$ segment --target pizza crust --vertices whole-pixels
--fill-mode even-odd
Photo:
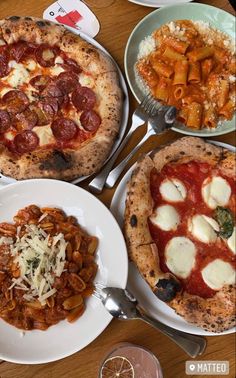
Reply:
[[[6,43],[12,43],[20,40],[24,40],[28,42],[45,43],[58,46],[66,53],[68,57],[75,60],[81,67],[86,69],[86,74],[92,75],[97,101],[96,109],[101,117],[102,122],[98,130],[92,138],[84,142],[74,149],[52,150],[46,146],[37,149],[31,153],[24,154],[20,157],[11,154],[7,148],[0,146],[0,170],[2,174],[17,179],[24,179],[46,177],[67,180],[72,180],[82,176],[90,175],[99,171],[111,150],[119,131],[122,113],[123,97],[119,82],[117,69],[110,57],[77,35],[72,34],[62,26],[43,20],[32,17],[22,17],[14,16],[7,19],[0,21],[0,35],[2,35]]]
[[[194,296],[187,293],[178,294],[174,300],[168,304],[175,310],[177,314],[183,317],[187,321],[201,327],[207,331],[214,332],[222,332],[235,326],[235,304],[236,300],[235,293],[236,293],[235,286],[225,286],[211,298],[205,299],[198,296]]]
[[[233,177],[235,173],[235,159],[233,154],[222,148],[208,143],[199,138],[189,137],[183,137],[155,151],[138,161],[137,165],[128,184],[126,202],[124,230],[130,259],[134,262],[142,275],[159,299],[166,301],[168,300],[168,305],[189,322],[212,332],[221,332],[234,326],[235,324],[235,286],[227,286],[215,294],[213,298],[206,299],[180,291],[177,284],[175,277],[170,273],[163,273],[160,268],[159,263],[158,251],[156,246],[152,239],[149,229],[147,219],[152,214],[153,204],[150,189],[150,171],[155,167],[159,172],[167,163],[186,163],[192,160],[206,162],[214,167],[221,170],[226,175]],[[171,280],[175,278],[175,283]]]

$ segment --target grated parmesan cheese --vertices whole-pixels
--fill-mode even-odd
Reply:
[[[10,245],[10,252],[14,259],[14,263],[18,265],[20,270],[20,277],[16,278],[12,278],[12,283],[8,290],[14,287],[27,292],[23,296],[26,300],[30,301],[38,299],[43,304],[45,304],[45,300],[51,296],[56,292],[56,288],[52,288],[55,277],[60,277],[64,269],[66,254],[66,248],[67,244],[62,233],[60,233],[52,237],[39,227],[35,225],[26,225],[26,233],[20,238],[19,230],[15,243],[12,238],[0,238],[0,242]]]

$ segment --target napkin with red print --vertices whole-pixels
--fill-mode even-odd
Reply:
[[[52,4],[45,10],[43,14],[43,18],[54,22],[63,24],[73,29],[75,33],[81,31],[86,34],[92,37],[96,36],[99,31],[100,27],[98,20],[93,12],[88,8],[86,4],[79,0],[59,0]]]

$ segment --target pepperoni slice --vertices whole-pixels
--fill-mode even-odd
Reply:
[[[59,105],[57,99],[58,98],[51,97],[47,97],[43,99],[39,104],[40,107],[44,113],[49,123],[50,122],[51,122],[57,113],[59,109]]]
[[[25,54],[28,48],[28,46],[26,42],[24,41],[20,41],[11,45],[10,54],[11,58],[15,60],[16,62],[20,62],[20,61]]]
[[[48,119],[43,111],[39,106],[35,105],[31,105],[30,108],[36,113],[37,117],[37,126],[43,126],[49,124]]]
[[[35,54],[36,59],[39,64],[44,67],[49,67],[54,65],[55,59],[58,52],[56,48],[45,44],[44,44],[42,45],[41,45],[36,49]]]
[[[51,80],[50,76],[46,75],[37,75],[31,79],[29,83],[40,92],[44,90],[46,87],[51,81]]]
[[[42,94],[43,97],[63,97],[63,94],[59,87],[58,87],[56,83],[49,83],[43,91]]]
[[[76,73],[72,72],[63,72],[59,74],[56,80],[56,84],[63,94],[68,94],[73,91],[78,84],[78,77]]]
[[[21,131],[27,129],[31,129],[37,124],[38,118],[38,117],[35,111],[28,108],[26,110],[22,112],[15,115],[14,121],[14,125],[18,131]]]
[[[83,127],[86,131],[94,132],[97,130],[101,123],[101,119],[99,115],[93,110],[89,110],[87,111],[83,111],[80,117],[80,121]]]
[[[5,53],[5,51],[2,51],[0,54],[0,76],[1,78],[7,75],[10,71],[10,69],[8,65],[8,59]]]
[[[14,139],[14,141],[15,147],[17,152],[21,154],[25,153],[30,152],[36,149],[39,144],[39,139],[36,133],[32,131],[26,130],[21,133],[16,135]]]
[[[75,106],[77,110],[91,110],[94,106],[96,102],[96,98],[95,94],[90,88],[84,87],[78,87],[73,91],[72,96],[72,102],[74,106]]]
[[[8,92],[2,97],[2,101],[3,103],[6,107],[8,112],[14,114],[24,111],[29,104],[29,100],[27,96],[23,91],[17,90],[12,90]]]
[[[3,110],[0,110],[0,134],[6,132],[11,125],[11,122],[10,117],[7,111]]]
[[[72,71],[77,74],[80,74],[82,71],[81,67],[77,64],[77,62],[72,59],[68,58],[67,58],[64,64],[62,64],[62,66],[66,71],[70,71],[70,72]]]
[[[55,138],[61,141],[68,141],[76,137],[78,130],[78,128],[75,122],[72,120],[68,118],[59,118],[54,121],[51,126],[52,131]]]

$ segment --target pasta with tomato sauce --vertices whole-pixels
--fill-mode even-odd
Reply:
[[[31,205],[18,211],[14,219],[14,223],[0,222],[0,317],[7,322],[16,327],[25,330],[39,329],[44,330],[64,319],[73,322],[81,316],[85,309],[85,299],[93,293],[93,280],[97,271],[97,265],[95,261],[95,253],[99,240],[94,236],[90,236],[82,229],[73,216],[68,216],[61,210],[57,208],[41,208]]]
[[[138,60],[135,67],[138,81],[144,83],[154,97],[167,105],[174,105],[178,110],[178,120],[190,128],[197,129],[206,128],[215,129],[221,120],[231,120],[235,110],[235,96],[236,90],[235,79],[235,57],[233,41],[223,33],[210,27],[207,23],[201,21],[179,20],[164,25],[140,43],[139,49]]]

